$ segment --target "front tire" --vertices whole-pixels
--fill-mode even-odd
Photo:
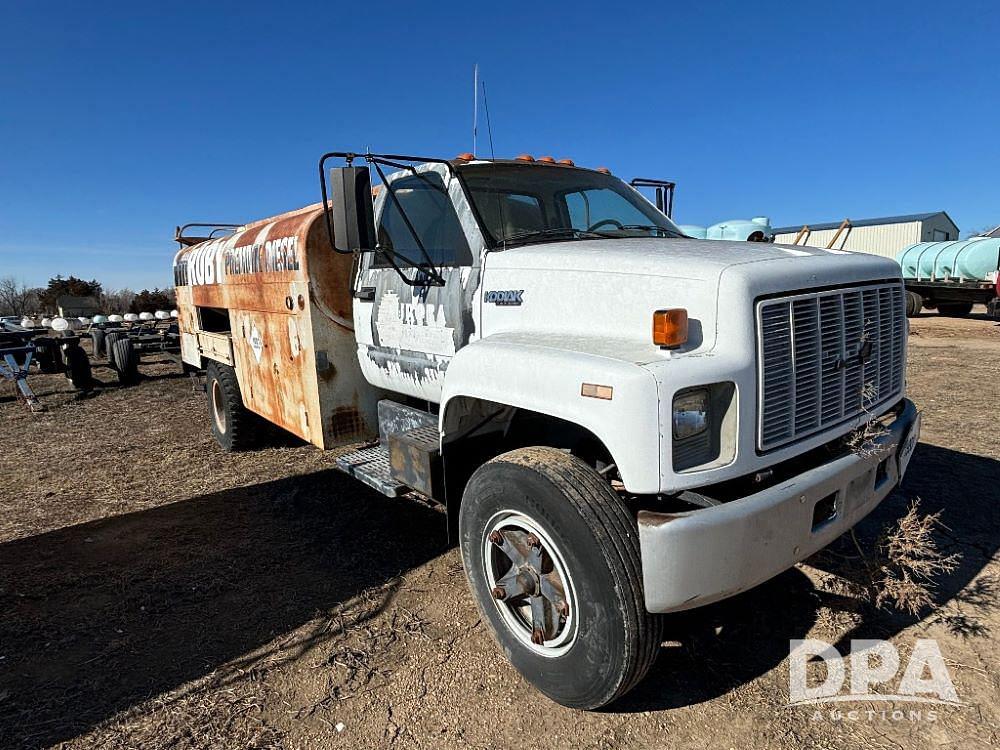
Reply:
[[[561,705],[594,710],[624,695],[645,676],[659,652],[663,619],[645,611],[638,537],[635,519],[604,479],[580,459],[553,448],[533,447],[508,452],[481,466],[472,476],[463,495],[459,518],[461,552],[473,595],[494,636],[515,667],[534,686]]]

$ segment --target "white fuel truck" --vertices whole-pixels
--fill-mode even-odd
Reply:
[[[659,652],[663,614],[700,606],[754,587],[817,551],[862,519],[899,483],[918,438],[919,418],[905,391],[906,318],[900,267],[890,259],[811,248],[690,239],[637,191],[609,173],[549,159],[482,160],[467,154],[453,160],[332,152],[319,161],[323,203],[235,228],[210,226],[196,238],[181,230],[174,266],[184,363],[206,374],[211,429],[225,450],[251,446],[264,419],[324,449],[339,448],[338,467],[388,496],[419,492],[443,503],[476,600],[497,641],[516,668],[542,692],[566,706],[593,709],[617,699],[642,679]],[[866,450],[852,450],[850,437],[865,427],[870,438]],[[381,182],[373,202],[371,171]],[[330,159],[347,161],[326,173]]]

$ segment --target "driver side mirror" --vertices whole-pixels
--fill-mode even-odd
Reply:
[[[368,167],[347,167],[330,168],[331,205],[330,209],[333,233],[332,242],[335,252],[347,254],[357,251],[372,251],[376,244],[376,235],[370,173]]]

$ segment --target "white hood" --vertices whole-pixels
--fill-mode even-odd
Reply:
[[[650,340],[653,310],[680,307],[688,309],[692,336],[684,351],[709,351],[723,327],[752,334],[753,300],[760,295],[899,277],[900,267],[890,259],[859,253],[759,243],[682,239],[632,238],[557,242],[514,247],[487,253],[482,291],[522,291],[520,305],[506,308],[484,302],[481,333],[485,336],[507,331],[528,335],[587,337],[607,341],[607,352],[638,362],[663,356]]]

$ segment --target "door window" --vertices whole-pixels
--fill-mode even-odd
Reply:
[[[435,172],[424,172],[419,174],[393,180],[391,184],[396,201],[387,193],[377,228],[378,241],[380,246],[399,254],[394,258],[401,267],[412,267],[425,261],[420,248],[421,243],[435,266],[471,265],[471,254],[468,242],[441,175]],[[372,265],[376,267],[389,267],[390,263],[384,254],[377,254]]]

